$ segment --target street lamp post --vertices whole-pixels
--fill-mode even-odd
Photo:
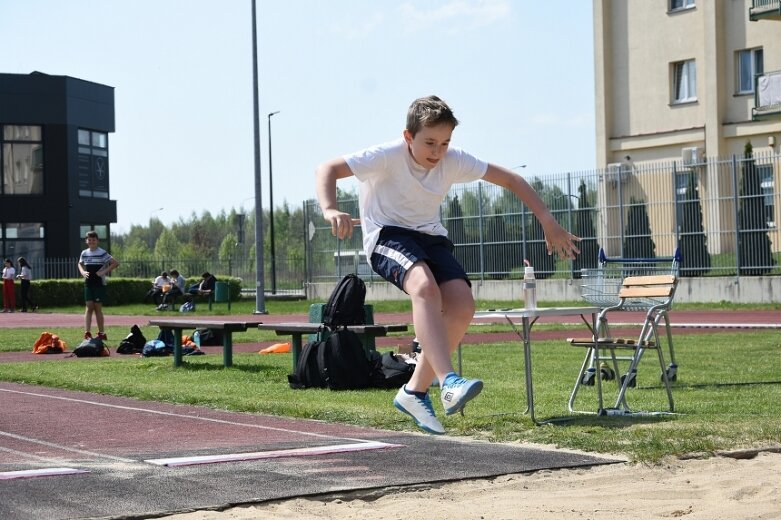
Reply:
[[[268,144],[269,166],[269,173],[270,225],[269,229],[270,235],[271,284],[271,293],[276,295],[276,273],[275,250],[274,217],[273,188],[272,152],[272,144],[271,121],[272,116],[279,113],[279,111],[268,113]]]
[[[268,314],[265,305],[265,295],[263,265],[263,240],[262,217],[261,178],[259,116],[258,73],[257,42],[256,1],[252,0],[252,48],[253,70],[253,94],[254,150],[255,210],[255,233],[256,255],[256,308],[253,314]]]

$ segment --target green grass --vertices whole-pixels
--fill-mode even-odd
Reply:
[[[536,427],[523,412],[525,406],[522,353],[519,342],[463,347],[464,375],[485,379],[485,391],[467,408],[465,417],[439,414],[449,434],[470,436],[497,442],[535,442],[598,453],[623,453],[635,461],[656,462],[669,455],[710,454],[719,451],[781,444],[781,423],[778,419],[781,399],[781,341],[777,332],[756,332],[677,335],[676,352],[680,369],[674,392],[678,415],[648,418],[601,417],[568,413],[566,406],[584,351],[556,341],[534,343],[534,382],[537,419],[567,416],[570,420]],[[292,366],[291,355],[234,354],[234,367],[223,369],[221,354],[189,358],[184,367],[173,368],[171,358],[139,358],[114,355],[109,358],[0,364],[0,380],[34,384],[159,401],[199,405],[223,409],[334,421],[394,430],[415,431],[413,423],[392,407],[393,390],[376,390],[334,392],[326,390],[290,390],[285,379]],[[666,399],[653,353],[649,353],[641,364],[637,388],[629,391],[629,403],[637,409],[663,409]],[[595,389],[581,388],[575,408],[596,411]],[[0,345],[30,332],[0,329]],[[64,338],[81,331],[61,331]],[[432,390],[432,397],[438,400],[438,390]],[[258,339],[257,331],[251,333],[254,341]]]

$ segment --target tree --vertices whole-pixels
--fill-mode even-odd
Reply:
[[[181,256],[182,245],[172,231],[168,229],[164,229],[160,234],[155,244],[154,251],[155,259],[161,262],[166,262],[177,259]]]
[[[590,202],[590,197],[585,182],[581,181],[578,189],[579,195],[579,206],[575,213],[574,229],[573,233],[582,239],[578,244],[581,253],[574,260],[572,265],[573,273],[573,278],[579,279],[582,275],[582,269],[587,268],[596,268],[598,264],[599,245],[597,240],[593,221],[594,209]]]
[[[467,273],[479,272],[479,261],[475,261],[473,254],[469,254],[474,247],[466,245],[467,240],[462,208],[457,194],[448,203],[444,224],[448,232],[448,236],[455,246],[454,255],[461,265],[463,266]]]
[[[535,277],[538,279],[546,279],[553,275],[555,267],[555,260],[553,255],[549,255],[547,251],[547,247],[542,226],[538,219],[532,213],[527,213],[528,230],[526,238],[527,242],[527,258],[535,270]]]
[[[656,258],[656,247],[652,237],[645,201],[641,200],[637,200],[632,197],[630,201],[624,245],[623,256],[626,258]]]
[[[767,223],[764,211],[764,200],[760,184],[760,180],[753,156],[753,147],[749,141],[744,148],[743,174],[741,180],[741,191],[739,217],[738,252],[739,250],[738,271],[739,275],[759,276],[768,273],[776,263],[772,255]]]
[[[680,239],[679,246],[681,250],[682,261],[681,272],[682,276],[697,277],[705,274],[710,270],[711,259],[707,246],[707,239],[704,231],[702,217],[702,209],[698,192],[696,175],[689,175],[684,198],[679,207],[680,215]]]

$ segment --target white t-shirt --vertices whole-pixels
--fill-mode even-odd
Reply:
[[[369,260],[383,226],[395,226],[428,234],[447,236],[447,231],[440,221],[440,207],[453,184],[475,181],[483,177],[487,170],[487,163],[459,149],[450,147],[445,156],[433,169],[427,169],[414,162],[404,138],[371,147],[343,157],[359,182],[359,203],[361,223],[363,232],[363,246]]]

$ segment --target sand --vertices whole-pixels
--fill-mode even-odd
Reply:
[[[671,460],[655,465],[621,464],[567,470],[543,471],[459,482],[310,498],[301,498],[219,511],[201,511],[164,517],[179,520],[320,519],[360,520],[385,519],[425,520],[450,519],[524,519],[528,520],[569,519],[655,519],[684,518],[688,520],[749,519],[781,519],[781,449],[767,451],[738,453],[704,459]]]

